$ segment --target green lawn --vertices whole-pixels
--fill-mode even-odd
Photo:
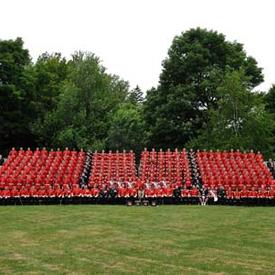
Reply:
[[[142,207],[79,205],[61,206],[0,206],[0,274],[30,273],[35,274],[144,274],[202,274],[206,273],[249,274],[275,274],[275,208],[263,207],[176,206]]]

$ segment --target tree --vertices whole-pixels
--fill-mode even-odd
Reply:
[[[125,101],[128,91],[128,84],[117,77],[107,74],[104,67],[100,63],[99,58],[92,54],[79,52],[73,55],[72,60],[68,61],[69,71],[66,82],[64,80],[58,99],[57,107],[52,111],[47,113],[36,125],[35,130],[43,140],[48,142],[48,146],[70,147],[89,149],[104,149],[111,116],[112,117],[121,102]]]
[[[112,116],[110,126],[108,133],[107,144],[108,148],[114,150],[134,150],[136,153],[141,151],[143,149],[145,136],[144,126],[144,122],[142,116],[142,111],[141,107],[130,103],[123,103]]]
[[[245,150],[254,149],[264,152],[266,156],[270,156],[272,153],[272,147],[274,143],[272,140],[272,131],[274,128],[274,123],[271,116],[266,112],[264,104],[261,97],[251,91],[249,87],[249,80],[245,75],[245,70],[240,70],[227,73],[221,86],[217,88],[217,92],[219,95],[219,99],[217,102],[217,108],[212,108],[208,110],[209,116],[210,117],[209,122],[203,129],[200,136],[189,143],[189,147],[193,147],[204,149],[223,149],[228,150],[232,148]]]
[[[48,143],[50,137],[42,135],[41,137],[41,132],[39,130],[44,116],[47,116],[47,113],[52,111],[56,108],[58,101],[58,97],[61,92],[62,86],[67,77],[68,73],[68,67],[66,59],[62,57],[60,53],[48,54],[49,53],[44,53],[39,56],[36,63],[29,69],[29,74],[33,75],[33,83],[35,91],[34,98],[33,100],[35,113],[31,124],[31,130],[37,142],[42,146]]]
[[[48,54],[50,53],[44,53],[38,57],[37,61],[32,68],[35,79],[35,84],[36,96],[35,101],[38,114],[42,114],[49,111],[53,110],[56,106],[57,97],[60,93],[63,82],[66,80],[68,73],[68,67],[66,59],[62,57],[60,53]]]
[[[275,115],[275,84],[273,84],[271,88],[270,88],[268,92],[265,96],[266,107],[269,112]]]
[[[131,102],[133,104],[138,104],[142,103],[144,99],[143,97],[143,93],[139,87],[138,84],[134,89],[129,92],[128,98],[129,102]]]
[[[177,147],[181,147],[191,139],[198,135],[198,131],[209,119],[207,110],[216,107],[220,95],[217,92],[217,87],[221,84],[226,72],[237,70],[243,67],[244,73],[248,80],[247,84],[249,88],[253,88],[263,81],[262,69],[258,68],[257,63],[254,58],[246,55],[242,44],[235,42],[226,41],[224,35],[213,31],[198,28],[192,29],[175,37],[168,52],[168,56],[163,62],[163,70],[160,76],[160,85],[155,89],[148,91],[145,103],[145,117],[147,128],[149,132],[149,145],[158,147],[162,146]]]
[[[266,107],[267,112],[272,116],[273,120],[275,120],[275,87],[274,83],[270,89],[269,89],[268,93],[264,96],[264,100]],[[272,140],[275,140],[275,129],[274,127]],[[275,157],[275,145],[273,148],[273,154]]]
[[[1,112],[0,121],[0,150],[6,152],[13,146],[30,146],[34,144],[34,140],[29,128],[29,124],[33,115],[33,106],[32,104],[34,95],[33,82],[32,76],[26,72],[31,65],[31,62],[28,50],[24,49],[21,37],[14,40],[0,40],[0,114]]]

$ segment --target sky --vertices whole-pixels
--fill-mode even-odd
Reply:
[[[256,88],[259,90],[268,90],[275,81],[275,37],[274,33],[275,21],[275,0],[269,0],[181,0],[65,0],[0,0],[0,39],[14,39],[21,36],[34,61],[42,52],[60,52],[65,56],[69,58],[73,52],[80,50],[93,52],[99,57],[109,73],[118,75],[129,82],[132,88],[138,85],[145,91],[157,85],[162,68],[161,64],[166,56],[173,39],[177,35],[192,28],[200,27],[218,31],[224,34],[229,41],[237,41],[243,44],[247,54],[253,56],[263,70],[265,82]]]

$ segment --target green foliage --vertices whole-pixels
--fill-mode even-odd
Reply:
[[[263,97],[265,104],[267,112],[272,116],[274,123],[275,121],[275,85],[272,85],[272,86],[269,90],[267,94]],[[273,146],[273,154],[275,158],[275,127],[273,131],[272,143],[271,143]]]
[[[32,76],[27,73],[27,69],[30,64],[30,58],[28,50],[23,48],[23,42],[21,38],[18,38],[14,40],[0,40],[0,118],[0,150],[6,150],[12,146],[24,146],[33,144],[33,140],[28,126],[33,116],[32,104],[33,94]]]
[[[8,40],[0,40],[0,151],[6,153],[13,146],[31,146],[65,147],[91,149],[134,150],[138,153],[144,147],[169,148],[188,146],[223,149],[237,148],[262,150],[268,157],[274,149],[275,86],[273,85],[267,94],[254,93],[250,91],[263,81],[262,69],[257,66],[255,59],[247,55],[241,43],[225,41],[225,35],[198,28],[189,30],[174,38],[167,57],[163,62],[163,70],[160,76],[159,86],[148,91],[145,100],[139,86],[130,91],[128,83],[122,80],[118,76],[107,74],[98,57],[90,53],[77,52],[67,61],[60,53],[42,54],[35,63],[31,62],[28,50],[24,48],[22,39]]]
[[[265,96],[266,108],[269,112],[275,115],[275,84],[273,84],[271,88],[270,88],[268,92]]]
[[[129,92],[128,98],[127,98],[130,103],[135,104],[141,104],[144,100],[143,93],[139,87],[138,84],[134,89]]]
[[[164,100],[160,95],[156,89],[148,90],[146,101],[144,105],[144,109],[145,121],[147,122],[148,136],[148,147],[163,148],[171,147],[170,148],[180,147],[192,137],[196,132],[196,128],[199,122],[198,116],[194,114],[192,100],[194,93],[190,90],[186,90],[185,86],[178,86],[173,89],[173,96],[169,96],[168,94],[162,93],[160,94],[168,98],[165,105]]]
[[[148,92],[145,104],[145,117],[147,128],[150,129],[149,144],[159,147],[182,147],[191,139],[198,135],[198,130],[209,120],[207,110],[211,108],[215,108],[220,95],[217,93],[217,89],[220,85],[226,72],[236,70],[242,67],[247,78],[247,83],[248,87],[252,88],[263,82],[263,76],[261,70],[254,59],[246,55],[242,45],[236,42],[230,42],[226,41],[224,35],[213,31],[198,28],[192,29],[175,37],[171,46],[168,52],[168,56],[163,63],[163,70],[160,77],[160,83],[159,87]]]
[[[193,147],[211,149],[224,149],[228,150],[232,148],[245,150],[254,149],[264,152],[266,156],[270,156],[272,151],[272,132],[274,128],[274,123],[271,116],[265,111],[265,107],[260,97],[255,93],[251,92],[248,84],[248,80],[243,70],[227,73],[221,86],[217,88],[217,92],[219,95],[219,99],[217,102],[217,108],[213,108],[209,109],[209,121],[205,124],[200,136],[189,143],[189,147]]]
[[[114,150],[133,150],[138,153],[143,149],[145,136],[144,122],[142,116],[142,111],[141,107],[130,103],[125,103],[120,105],[116,112],[113,115],[111,119],[110,127],[108,132],[107,143],[108,148]]]
[[[56,109],[46,114],[43,120],[36,124],[35,130],[44,142],[47,142],[48,146],[53,146],[90,149],[104,149],[109,125],[109,119],[115,111],[120,103],[125,100],[128,90],[128,84],[117,77],[109,75],[105,72],[105,68],[101,66],[98,58],[92,54],[79,52],[73,55],[72,60],[68,62],[69,69],[69,73],[66,80],[62,85]]]
[[[35,84],[34,82],[36,93],[35,101],[36,105],[36,110],[40,117],[42,115],[46,112],[53,110],[56,106],[57,102],[57,98],[59,94],[64,81],[66,80],[68,73],[68,67],[66,59],[62,57],[60,53],[56,53],[52,54],[44,53],[39,57],[37,61],[32,68],[35,79]]]

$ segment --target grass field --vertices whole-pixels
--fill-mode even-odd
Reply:
[[[275,208],[261,207],[217,207],[183,206],[139,207],[84,205],[64,206],[18,206],[0,207],[0,274],[28,273],[39,274],[186,274],[222,273],[227,274],[275,274]]]

